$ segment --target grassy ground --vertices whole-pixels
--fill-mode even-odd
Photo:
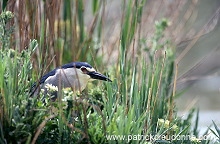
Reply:
[[[22,1],[16,3],[10,0],[1,2],[2,9],[13,11],[2,11],[0,19],[1,24],[0,31],[1,35],[0,92],[0,101],[1,105],[0,114],[0,143],[146,143],[210,143],[210,141],[198,140],[198,116],[193,123],[192,119],[195,109],[190,110],[187,120],[178,117],[174,99],[180,95],[176,91],[176,79],[178,72],[178,65],[175,61],[176,57],[175,41],[179,38],[174,38],[168,34],[171,24],[175,25],[175,15],[170,14],[168,19],[160,19],[151,23],[145,24],[146,12],[151,16],[155,13],[144,10],[150,4],[144,0],[135,0],[121,1],[119,13],[112,21],[106,20],[107,16],[114,12],[108,7],[112,2],[95,0],[88,2],[79,0],[71,1]],[[96,68],[100,72],[109,76],[113,81],[112,83],[100,82],[89,83],[86,89],[81,93],[73,93],[70,89],[63,92],[59,100],[54,103],[42,103],[37,97],[31,98],[29,93],[31,85],[47,72],[58,66],[74,61],[86,61]],[[184,135],[194,135],[194,138],[179,140],[178,137]],[[75,99],[63,103],[62,99],[71,96]],[[159,139],[147,139],[148,135],[157,136]],[[59,110],[52,113],[54,108]]]

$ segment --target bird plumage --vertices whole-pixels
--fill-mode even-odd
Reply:
[[[33,92],[35,96],[36,95],[39,93],[39,89],[44,89],[46,95],[47,91],[48,92],[46,87],[45,86],[46,84],[50,84],[56,86],[60,89],[61,88],[72,88],[73,91],[82,91],[86,86],[87,82],[91,79],[96,79],[108,81],[112,81],[109,78],[95,71],[95,69],[89,64],[85,62],[73,62],[64,65],[53,70],[46,74],[40,79],[38,88],[36,88],[37,84],[36,82],[32,87],[32,94]],[[56,98],[57,97],[57,93],[55,93]]]

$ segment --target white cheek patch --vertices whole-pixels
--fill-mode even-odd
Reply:
[[[86,70],[90,72],[94,72],[96,70],[93,68],[86,68]]]

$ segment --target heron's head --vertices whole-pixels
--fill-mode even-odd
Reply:
[[[112,82],[107,76],[103,75],[102,74],[97,72],[91,65],[85,62],[72,62],[74,63],[67,64],[62,66],[62,68],[66,68],[70,66],[71,66],[76,69],[76,75],[78,75],[78,78],[81,79],[85,79],[89,78],[89,80],[101,80],[105,81]]]

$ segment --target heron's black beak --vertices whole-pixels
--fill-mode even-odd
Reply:
[[[86,73],[93,79],[95,79],[102,80],[112,82],[112,80],[111,80],[107,77],[99,73],[94,71],[95,72],[90,72]]]

